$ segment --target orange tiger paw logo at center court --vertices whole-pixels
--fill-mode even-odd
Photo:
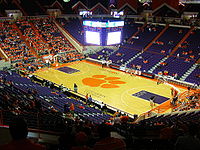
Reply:
[[[126,82],[118,80],[121,78],[117,77],[108,77],[105,75],[94,75],[90,78],[85,78],[82,80],[83,84],[93,87],[109,88],[117,88],[120,87],[116,84],[125,84]]]

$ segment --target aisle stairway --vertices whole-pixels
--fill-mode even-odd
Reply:
[[[135,55],[130,59],[126,62],[125,61],[125,65],[129,64],[129,63],[142,54],[142,52],[140,52]]]
[[[182,81],[183,81],[196,69],[198,65],[197,63],[193,64],[187,71],[187,73],[186,71],[180,79]]]
[[[167,57],[165,57],[162,59],[155,65],[150,69],[148,71],[149,73],[153,73],[154,70],[163,62],[169,58]]]

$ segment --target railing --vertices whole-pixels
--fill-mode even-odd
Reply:
[[[41,120],[45,119],[44,118],[43,114],[42,116],[38,115],[38,114],[42,112],[35,113],[29,112],[23,112],[17,115],[9,111],[4,110],[0,110],[0,126],[3,127],[8,127],[9,125],[12,121],[12,116],[13,118],[18,116],[23,117],[26,121],[28,125],[29,131],[32,131],[40,133],[47,133],[57,135],[64,131],[63,130],[59,128],[53,128],[55,127],[51,125],[53,124],[46,124],[42,124]],[[50,128],[45,130],[45,128],[41,126],[46,126],[44,125],[48,126],[48,128]],[[36,121],[34,122],[31,120],[36,119]],[[50,129],[52,130],[49,130]]]
[[[183,81],[178,80],[173,78],[174,77],[169,76],[155,75],[155,78],[157,78],[161,77],[162,78],[167,82],[179,85],[185,87],[189,87],[193,89],[199,89],[200,87],[198,85],[191,83]]]
[[[72,45],[73,43],[73,45],[79,52],[83,52],[83,46],[73,37],[69,34],[70,33],[66,31],[58,22],[54,21],[54,22],[57,27],[61,32],[64,36],[65,37],[69,40]]]

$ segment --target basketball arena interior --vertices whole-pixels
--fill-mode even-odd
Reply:
[[[110,150],[114,149],[157,150],[189,150],[200,149],[200,12],[200,0],[0,0],[0,149],[4,150],[25,149],[29,148],[53,150],[84,150],[95,149]],[[24,126],[27,132],[23,136]]]

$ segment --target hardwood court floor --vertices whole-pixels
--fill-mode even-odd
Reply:
[[[137,76],[131,76],[123,72],[115,70],[108,68],[101,68],[101,66],[89,63],[85,61],[76,62],[70,63],[60,66],[56,68],[47,68],[41,69],[34,73],[36,75],[40,77],[51,81],[58,84],[62,84],[68,88],[72,89],[75,82],[78,86],[78,92],[84,95],[89,94],[94,99],[131,114],[137,114],[139,115],[148,111],[151,109],[150,101],[131,95],[144,90],[156,94],[169,98],[171,98],[171,87],[167,85],[163,84],[158,85],[155,81],[141,77]],[[69,67],[66,69],[75,69],[76,72],[70,74],[57,70],[57,69],[62,67]],[[182,92],[184,90],[179,88]]]

